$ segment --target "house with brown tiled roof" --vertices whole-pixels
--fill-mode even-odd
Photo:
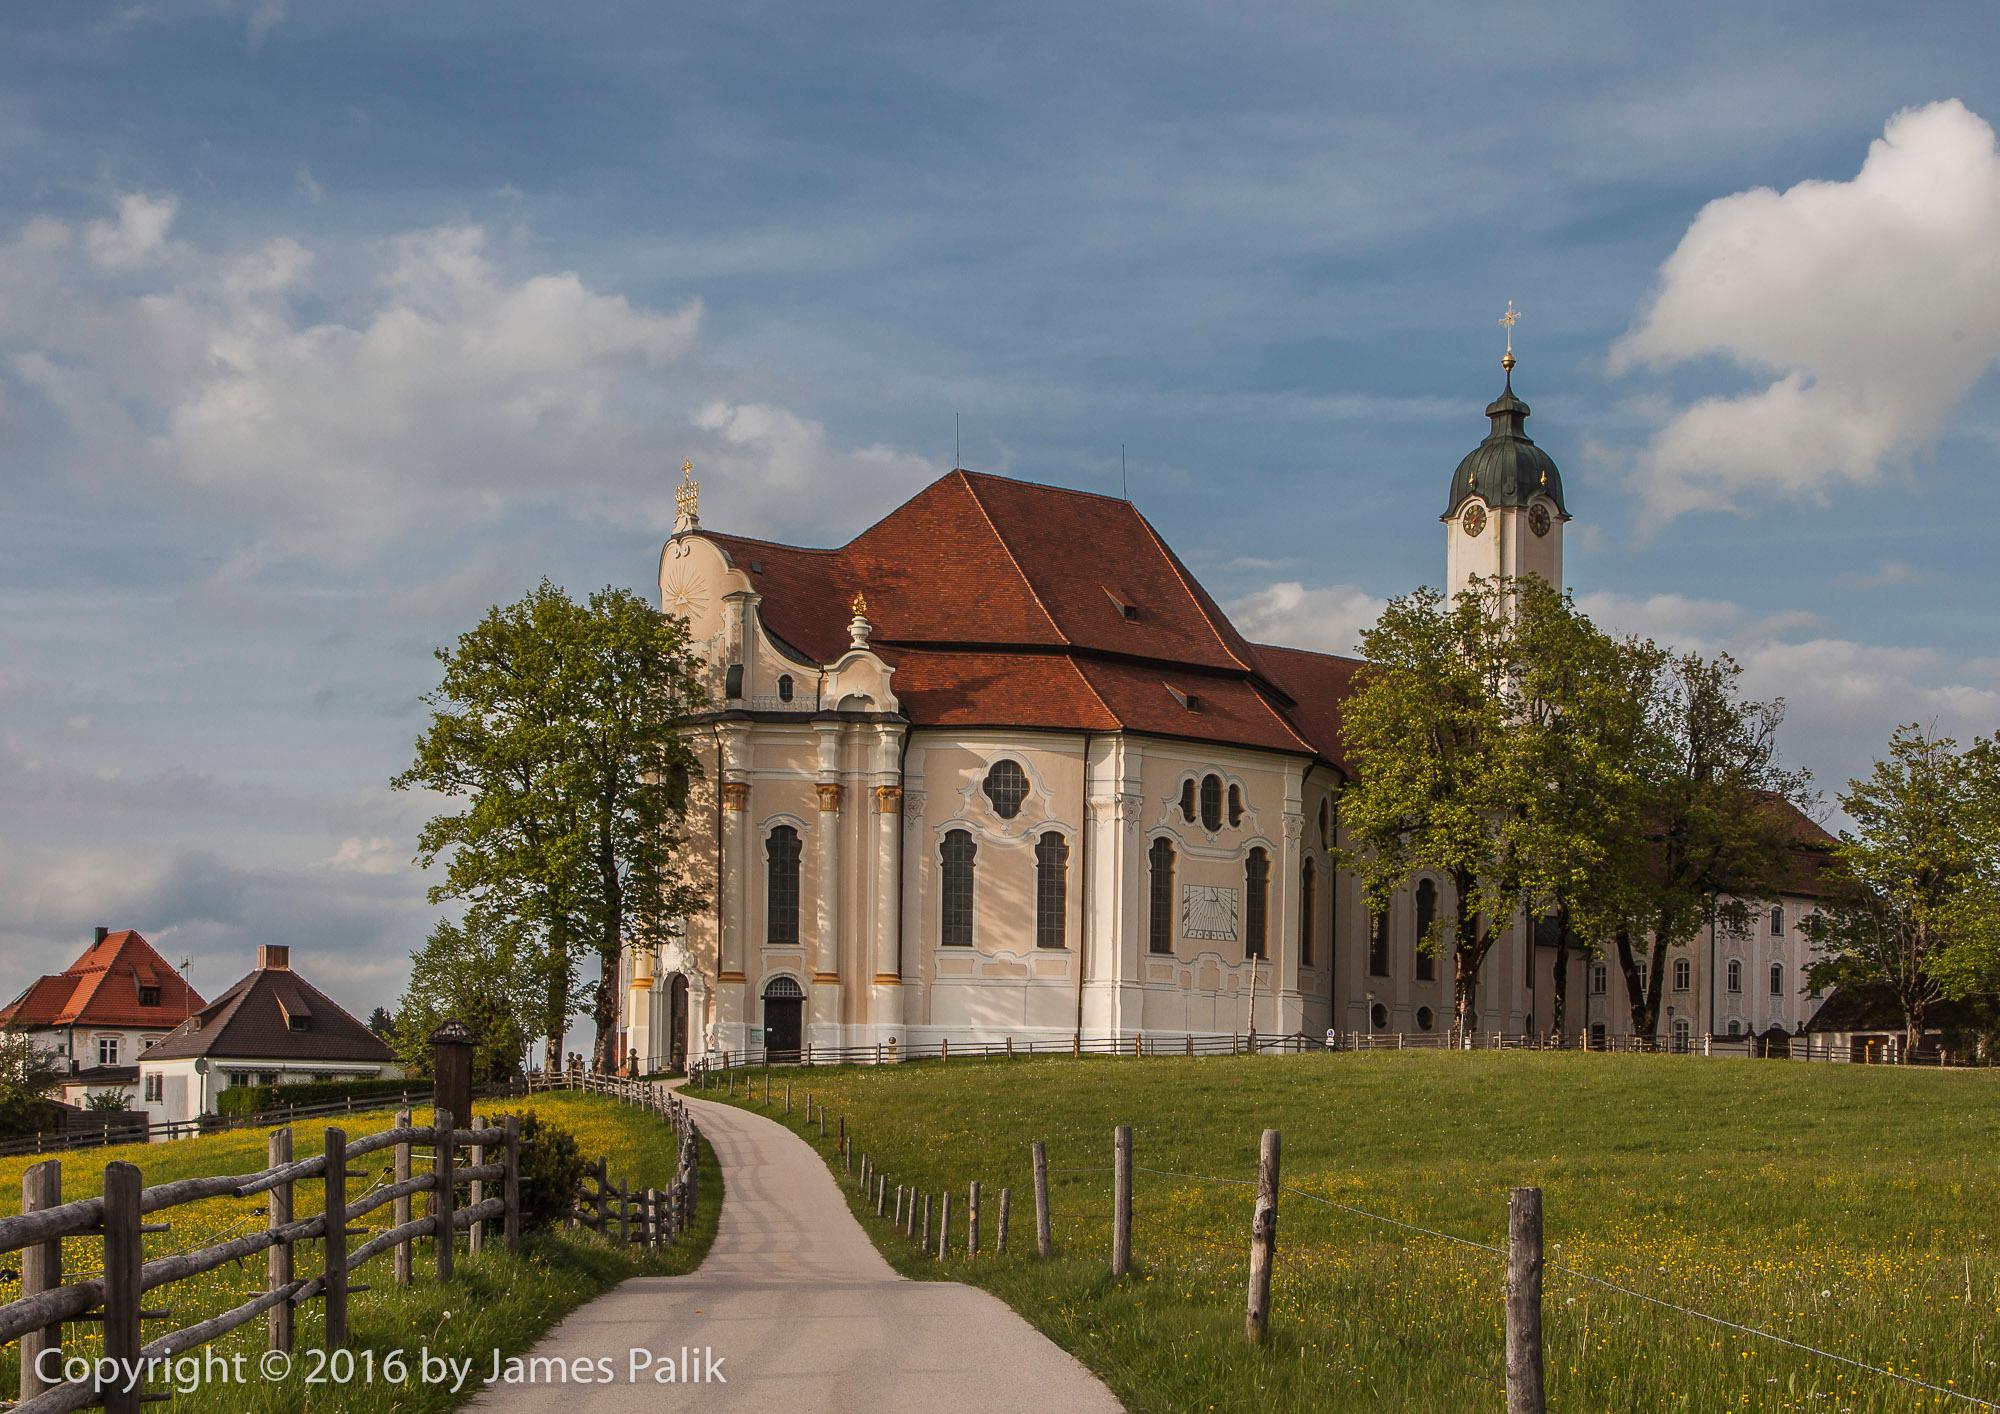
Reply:
[[[0,1011],[0,1026],[24,1031],[65,1061],[64,1099],[78,1104],[94,1093],[135,1090],[138,1057],[206,1003],[137,930],[97,928],[91,945],[62,973],[42,976]]]
[[[716,707],[694,730],[704,772],[689,809],[713,903],[661,948],[629,949],[621,965],[621,1050],[641,1068],[665,1066],[708,1052],[1107,1037],[1439,1030],[1451,1017],[1451,970],[1420,954],[1415,942],[1450,899],[1448,880],[1415,880],[1379,921],[1333,857],[1345,764],[1340,721],[1359,660],[1248,641],[1151,523],[1129,500],[961,470],[950,471],[839,548],[794,547],[705,528],[691,471],[658,566],[663,610],[686,620]],[[1538,575],[1559,585],[1568,508],[1557,464],[1524,433],[1529,409],[1511,390],[1512,355],[1487,435],[1455,470],[1444,510],[1446,588],[1455,594],[1477,577]],[[1487,959],[1477,991],[1480,1029],[1523,1034],[1549,1026],[1556,952],[1520,928]],[[1592,990],[1596,1022],[1620,1034],[1615,994]],[[1573,956],[1570,996],[1594,981]]]
[[[154,1118],[165,1121],[187,1120],[215,1110],[215,1096],[231,1086],[300,1084],[318,1081],[396,1078],[403,1072],[387,1045],[356,1018],[291,968],[289,946],[269,945],[258,948],[257,967],[147,1051],[139,1067],[141,1102]]]

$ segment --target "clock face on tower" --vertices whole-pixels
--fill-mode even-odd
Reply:
[[[1544,536],[1549,532],[1551,525],[1551,514],[1546,504],[1536,503],[1529,510],[1528,520],[1532,532],[1537,536]]]
[[[1487,512],[1483,503],[1475,501],[1463,512],[1462,525],[1466,535],[1475,537],[1483,533],[1487,520]]]

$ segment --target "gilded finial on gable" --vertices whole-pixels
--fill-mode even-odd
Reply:
[[[692,462],[690,458],[683,463],[683,478],[676,491],[675,501],[677,510],[675,534],[698,528],[698,505],[699,483],[694,480]]]
[[[865,617],[867,610],[867,606],[864,593],[858,591],[851,602],[851,612],[856,618]]]

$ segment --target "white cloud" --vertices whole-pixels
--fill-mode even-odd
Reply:
[[[1343,655],[1358,654],[1361,634],[1374,625],[1387,601],[1351,584],[1310,588],[1297,581],[1284,581],[1231,601],[1224,608],[1237,629],[1252,640]]]
[[[1639,490],[1655,512],[1673,514],[1699,508],[1732,508],[1759,494],[1822,498],[1832,483],[1867,484],[1927,453],[1948,414],[2000,353],[2000,155],[1991,126],[1955,99],[1896,114],[1852,181],[1807,181],[1782,192],[1761,188],[1718,199],[1703,209],[1662,269],[1660,287],[1639,321],[1612,351],[1612,369],[1665,368],[1716,355],[1771,379],[1762,389],[1699,400],[1671,415],[1638,460]]]
[[[84,226],[84,245],[91,261],[101,269],[112,271],[131,270],[161,253],[177,210],[177,200],[170,196],[156,198],[134,193],[119,199],[117,220],[96,219]],[[23,238],[43,245],[52,233],[32,221]]]
[[[759,525],[765,533],[803,535],[813,544],[828,540],[823,509],[830,500],[843,504],[841,519],[851,523],[857,513],[868,520],[905,499],[944,470],[921,457],[880,443],[843,451],[832,446],[824,425],[764,403],[713,401],[695,414],[694,427],[706,435],[707,452],[700,465],[711,490],[703,497],[728,519],[709,514],[704,519],[719,526]]]
[[[0,249],[0,349],[11,348],[12,373],[63,415],[78,437],[77,475],[103,483],[143,474],[204,495],[206,508],[263,536],[251,559],[266,564],[292,556],[351,563],[380,555],[397,536],[489,520],[512,506],[544,506],[579,519],[670,525],[675,467],[692,454],[710,483],[711,522],[750,533],[825,535],[856,526],[942,469],[890,446],[837,447],[821,424],[763,401],[719,401],[698,352],[701,301],[658,310],[592,287],[576,272],[508,274],[481,226],[437,228],[328,254],[283,235],[242,249],[206,250],[166,241],[176,202],[135,195],[120,202],[118,218],[88,223],[80,262],[62,225],[38,218]]]

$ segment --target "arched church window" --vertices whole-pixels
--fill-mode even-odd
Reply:
[[[1037,907],[1036,940],[1039,947],[1060,949],[1066,945],[1066,864],[1069,848],[1063,834],[1049,830],[1041,836],[1036,847],[1037,883],[1036,889]]]
[[[1029,781],[1023,768],[1012,759],[1004,759],[992,765],[983,782],[982,788],[989,799],[996,814],[1003,819],[1011,819],[1017,816],[1029,791]]]
[[[1371,914],[1371,927],[1369,945],[1369,974],[1375,976],[1387,976],[1389,969],[1389,916],[1385,911]]]
[[[777,696],[781,702],[789,703],[793,700],[794,690],[793,678],[788,674],[783,674],[777,680]]]
[[[1783,936],[1785,930],[1784,925],[1784,910],[1782,905],[1775,905],[1770,912],[1770,929],[1772,937]]]
[[[1249,958],[1263,958],[1267,956],[1269,873],[1269,855],[1261,848],[1253,848],[1249,853],[1245,866],[1245,955]]]
[[[1223,797],[1222,782],[1219,776],[1211,774],[1203,778],[1200,788],[1200,813],[1204,828],[1212,833],[1220,829],[1222,824],[1222,805]]]
[[[945,835],[941,849],[941,941],[943,945],[970,947],[973,941],[973,905],[975,844],[969,831],[956,828]]]
[[[1742,961],[1734,959],[1730,959],[1727,964],[1726,971],[1726,986],[1729,993],[1740,994],[1742,990]]]
[[[1428,944],[1429,936],[1435,924],[1438,894],[1435,882],[1429,879],[1419,881],[1415,896],[1416,910],[1416,979],[1422,981],[1436,980],[1436,950]]]
[[[1682,992],[1691,990],[1691,963],[1689,959],[1679,958],[1673,962],[1673,987],[1675,991]]]
[[[1315,966],[1316,918],[1316,867],[1314,861],[1309,858],[1303,861],[1301,872],[1301,902],[1300,915],[1301,937],[1300,961],[1302,966]]]
[[[1332,844],[1330,824],[1331,820],[1330,803],[1324,799],[1320,802],[1318,820],[1321,848],[1330,848]]]
[[[1772,963],[1769,970],[1769,987],[1770,995],[1774,997],[1782,997],[1784,993],[1784,969],[1781,964]]]
[[[1240,824],[1244,811],[1243,795],[1240,787],[1232,784],[1228,789],[1228,820],[1231,827],[1236,827]]]
[[[1157,838],[1149,849],[1149,902],[1148,925],[1149,950],[1154,953],[1171,953],[1172,949],[1175,857],[1172,844],[1166,838]]]
[[[767,943],[782,945],[796,944],[799,940],[799,899],[800,839],[796,830],[787,825],[779,825],[771,831],[767,841]]]
[[[1196,817],[1196,784],[1192,777],[1183,782],[1180,801],[1180,808],[1185,821],[1192,822]]]

